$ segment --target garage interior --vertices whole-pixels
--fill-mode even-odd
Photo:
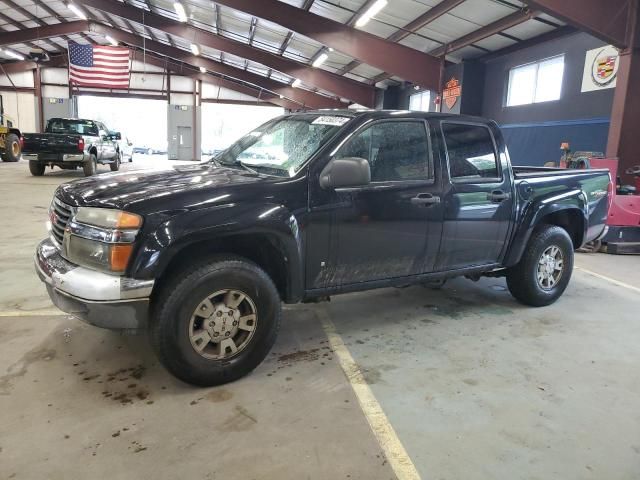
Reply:
[[[640,477],[640,330],[637,311],[640,291],[640,256],[578,251],[572,280],[564,296],[551,306],[535,309],[518,304],[509,294],[503,278],[454,279],[439,289],[414,286],[334,296],[330,302],[285,306],[280,337],[266,361],[248,376],[223,387],[197,388],[178,381],[158,364],[145,335],[125,335],[88,326],[54,308],[33,268],[35,246],[47,235],[45,224],[53,193],[60,184],[82,178],[82,171],[55,169],[33,178],[25,161],[0,163],[0,195],[3,223],[0,247],[0,479],[164,478],[225,479],[337,478],[364,479],[636,479]],[[479,116],[495,120],[502,127],[513,165],[561,165],[571,149],[617,159],[620,185],[640,184],[640,145],[636,138],[640,100],[633,87],[640,84],[640,6],[638,0],[205,0],[53,0],[0,0],[0,90],[4,113],[22,132],[42,132],[49,118],[93,115],[100,121],[118,120],[118,108],[92,112],[88,98],[154,102],[155,108],[137,107],[126,125],[157,121],[152,140],[132,145],[156,150],[160,155],[135,155],[120,167],[126,171],[193,164],[228,146],[231,141],[280,113],[319,109],[374,109],[415,110]],[[129,89],[80,87],[69,82],[67,43],[130,47]],[[263,109],[230,133],[219,124],[220,117]]]

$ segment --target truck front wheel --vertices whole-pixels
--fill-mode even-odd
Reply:
[[[113,161],[110,165],[110,170],[113,171],[118,171],[120,167],[122,157],[120,152],[117,152],[116,155],[115,159]]]
[[[567,232],[561,227],[550,225],[544,225],[534,230],[528,243],[524,254],[519,263],[507,271],[507,284],[510,292],[517,300],[524,304],[537,307],[552,304],[562,295],[568,284],[572,274],[574,260],[573,243]]]
[[[30,173],[34,176],[40,176],[44,175],[45,169],[46,168],[45,164],[39,162],[35,160],[30,160],[29,163],[29,167]]]
[[[281,310],[280,300],[277,289],[267,274],[255,264],[241,257],[215,257],[208,262],[184,271],[162,287],[155,297],[150,333],[152,344],[162,364],[175,376],[188,383],[201,386],[213,386],[233,381],[249,373],[263,361],[274,343],[279,329]]]

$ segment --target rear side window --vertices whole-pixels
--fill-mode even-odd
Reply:
[[[452,181],[463,181],[489,179],[500,179],[497,157],[489,128],[485,126],[445,122],[441,124],[448,155],[450,174]]]
[[[390,122],[379,122],[363,130],[342,147],[336,158],[357,157],[366,159],[370,165],[372,182],[416,180],[425,180],[431,178],[429,160],[429,146],[425,124],[421,121],[394,121]]]

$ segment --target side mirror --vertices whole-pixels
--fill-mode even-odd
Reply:
[[[320,174],[320,184],[322,188],[355,187],[368,185],[371,180],[370,166],[367,160],[359,157],[346,157],[348,158],[334,159],[329,162]]]

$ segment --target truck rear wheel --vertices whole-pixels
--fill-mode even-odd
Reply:
[[[574,260],[573,243],[567,232],[561,227],[550,225],[544,225],[533,231],[525,252],[519,263],[507,271],[507,284],[510,292],[517,300],[524,304],[536,307],[550,305],[562,295],[568,284],[572,274]]]
[[[6,162],[15,162],[19,161],[21,155],[21,151],[20,138],[15,134],[11,133],[6,136],[5,146],[5,150],[2,154],[2,160]]]
[[[40,176],[44,175],[45,170],[46,166],[43,164],[35,160],[30,160],[29,163],[29,167],[30,173],[34,176]]]
[[[276,287],[266,273],[254,263],[239,257],[216,257],[205,263],[184,271],[163,287],[156,296],[150,330],[152,344],[162,364],[175,376],[188,383],[201,386],[212,386],[231,382],[249,373],[263,361],[274,343],[279,329],[281,310],[280,300]]]
[[[89,161],[84,161],[83,166],[84,175],[88,177],[97,174],[97,157],[93,154],[91,154],[90,157]]]

